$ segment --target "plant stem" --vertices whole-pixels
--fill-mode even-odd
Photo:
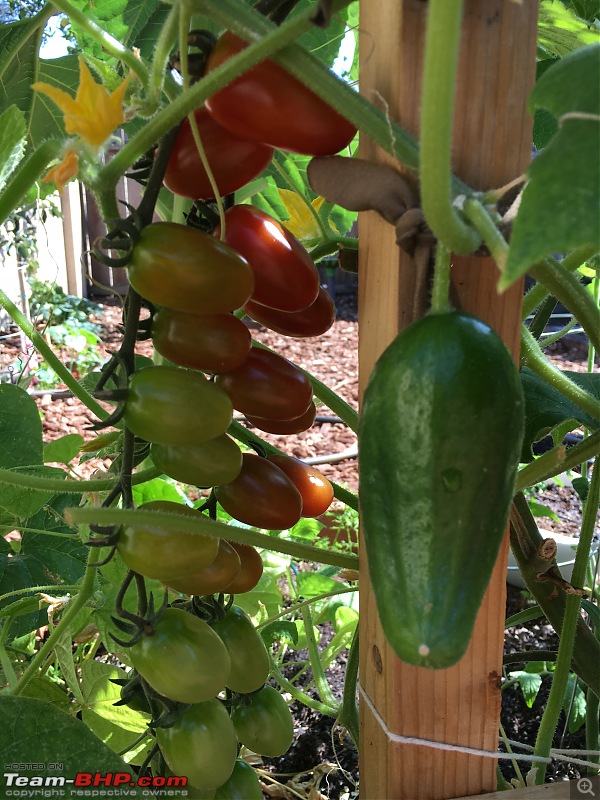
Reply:
[[[96,492],[110,491],[114,485],[114,479],[80,480],[67,480],[48,478],[19,472],[15,470],[0,468],[0,484],[22,487],[32,491],[53,492],[63,494],[80,494]],[[156,468],[151,468],[134,474],[132,478],[132,485],[139,485],[162,475],[162,471]]]
[[[581,596],[577,595],[567,595],[564,618],[561,632],[557,659],[551,689],[535,743],[534,756],[549,757],[553,738],[562,707],[570,671],[578,620],[580,615]],[[600,501],[600,460],[597,460],[592,473],[588,496],[585,503],[579,543],[577,548],[571,581],[575,587],[581,587],[584,582],[597,512]],[[544,784],[546,769],[545,764],[540,764],[536,776],[535,785]]]
[[[451,252],[439,241],[436,248],[431,304],[430,313],[436,314],[450,312],[449,291],[451,260]]]
[[[358,591],[358,586],[346,587],[342,586],[342,588],[333,592],[329,592],[318,595],[306,600],[293,604],[278,614],[273,616],[262,622],[257,626],[259,629],[281,618],[289,616],[301,609],[312,604],[331,597],[336,597],[341,594],[350,593]]]
[[[461,219],[453,204],[451,177],[452,134],[456,76],[460,41],[463,0],[429,0],[426,31],[420,132],[420,182],[422,207],[428,224],[436,237],[451,251],[461,254],[469,254],[479,246],[480,238],[476,231]]]
[[[352,642],[349,649],[345,673],[342,704],[338,715],[337,722],[348,730],[357,750],[359,746],[359,719],[356,701],[356,697],[359,663],[359,626],[357,625],[354,633]]]
[[[572,381],[560,370],[556,367],[544,356],[540,347],[527,328],[523,324],[521,335],[521,365],[526,366],[572,401],[593,418],[600,419],[600,401]]]
[[[600,431],[596,431],[576,445],[567,449],[563,446],[557,447],[537,458],[532,462],[521,469],[517,474],[516,491],[521,491],[525,488],[545,480],[567,470],[572,469],[585,461],[592,459],[600,454]]]
[[[145,510],[141,508],[134,509],[121,509],[88,507],[65,509],[64,516],[69,523],[82,524],[97,524],[101,526],[111,526],[133,524],[143,526],[147,525],[192,534],[214,536],[290,555],[297,560],[328,564],[342,568],[357,569],[359,559],[355,556],[323,549],[252,530],[243,529],[212,520],[202,514],[198,514],[194,519],[171,513]]]
[[[271,672],[276,681],[278,682],[283,690],[291,694],[294,699],[318,712],[327,716],[336,717],[338,713],[338,708],[337,704],[332,707],[310,697],[296,687],[287,679],[284,676],[271,657]]]
[[[39,668],[53,651],[55,646],[69,629],[70,623],[84,606],[93,593],[96,575],[96,569],[91,566],[97,554],[91,549],[88,558],[88,562],[78,594],[71,601],[62,615],[60,621],[33,658],[11,694],[20,695],[28,683],[37,673]]]
[[[150,71],[147,89],[150,107],[158,105],[164,84],[167,66],[173,46],[177,39],[180,9],[179,4],[174,4],[170,10],[166,20],[162,26],[156,42]]]
[[[549,292],[543,283],[537,283],[528,291],[523,300],[522,313],[522,319],[526,319],[541,302],[548,296]],[[568,272],[573,272],[593,256],[596,252],[595,248],[587,246],[577,249],[570,254],[560,263],[563,269]],[[548,262],[554,265],[558,263],[553,259]]]
[[[51,585],[45,585],[22,588],[0,595],[0,602],[2,602],[10,597],[22,594],[55,591],[59,589],[62,595],[72,592],[79,591],[80,587],[79,585],[73,585],[53,584]]]
[[[529,274],[540,283],[566,307],[573,314],[585,331],[596,351],[600,351],[600,312],[592,296],[582,285],[579,278],[559,262],[543,261],[529,268]]]
[[[600,728],[599,724],[600,706],[600,699],[588,688],[586,694],[586,721],[585,725],[586,731],[586,749],[591,750],[596,750],[600,749]],[[588,758],[592,764],[600,765],[600,757],[596,756],[589,756]],[[589,767],[588,774],[593,775],[598,774],[598,769],[594,767]]]
[[[52,139],[44,142],[23,161],[12,175],[0,193],[0,223],[4,222],[11,213],[17,209],[30,188],[44,173],[51,162],[59,157],[64,147],[64,142]]]
[[[465,215],[479,233],[501,273],[504,273],[508,254],[508,245],[502,234],[495,224],[487,210],[480,200],[473,198],[466,198],[464,205],[464,211]]]
[[[310,606],[304,606],[301,610],[307,641],[307,648],[310,662],[318,694],[322,701],[333,708],[337,703],[332,693],[323,669],[313,627],[313,620]]]
[[[7,681],[9,689],[13,690],[18,683],[18,679],[9,656],[6,650],[6,641],[9,629],[15,617],[11,616],[8,616],[4,621],[0,635],[0,665],[3,671]]]
[[[82,403],[100,419],[105,419],[109,414],[80,384],[63,364],[32,324],[22,312],[0,288],[0,304],[31,341],[56,374]]]

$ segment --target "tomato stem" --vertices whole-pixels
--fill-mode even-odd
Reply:
[[[307,641],[307,648],[310,662],[318,694],[322,702],[333,708],[338,704],[332,693],[325,674],[321,660],[313,628],[313,619],[310,606],[304,606],[301,610],[301,614],[304,624],[305,633]]]
[[[110,491],[114,485],[114,479],[82,480],[64,480],[60,478],[48,478],[8,469],[0,468],[0,484],[22,487],[32,491],[49,492],[67,494],[83,494],[93,492]],[[139,485],[161,476],[163,472],[155,467],[133,474],[132,479],[133,485]]]
[[[359,660],[359,627],[357,624],[349,650],[346,665],[342,703],[340,709],[337,720],[338,724],[346,728],[358,750],[359,745],[359,720],[358,711],[356,703],[356,695],[358,678]]]
[[[463,0],[430,0],[427,18],[420,128],[420,179],[422,207],[428,224],[434,234],[449,250],[462,254],[469,254],[477,248],[480,242],[478,233],[460,217],[453,203],[451,176],[452,137],[456,76],[460,41]]]
[[[580,614],[581,596],[574,594],[567,596],[563,624],[561,632],[557,659],[548,701],[539,727],[533,755],[544,757],[549,757],[553,738],[562,708],[571,666],[578,620]],[[584,585],[586,571],[600,498],[600,462],[596,459],[591,478],[588,496],[584,504],[582,525],[574,563],[571,581],[576,588]],[[543,784],[545,779],[546,765],[541,763],[537,769],[535,785]]]
[[[564,446],[556,447],[536,459],[522,468],[517,474],[516,490],[519,491],[573,468],[597,456],[600,452],[600,431],[596,431],[577,444],[565,450]]]

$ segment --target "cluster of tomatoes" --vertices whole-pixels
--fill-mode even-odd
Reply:
[[[264,685],[269,673],[269,658],[265,645],[249,617],[239,607],[231,605],[208,622],[181,608],[167,607],[148,631],[130,649],[131,660],[139,676],[160,696],[188,706],[173,725],[156,728],[156,739],[168,768],[176,775],[187,777],[189,784],[202,792],[202,797],[260,799],[262,795],[255,771],[237,756],[240,743],[261,755],[273,757],[283,755],[290,746],[293,735],[293,721],[285,700],[274,688]],[[216,696],[227,691],[229,710]]]

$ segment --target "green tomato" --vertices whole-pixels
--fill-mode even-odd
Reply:
[[[157,623],[152,634],[143,636],[130,650],[132,665],[159,694],[181,703],[199,703],[213,698],[225,687],[230,669],[230,657],[223,642],[207,623],[182,609],[168,608]]]
[[[270,757],[280,756],[287,752],[293,740],[293,721],[288,705],[280,693],[271,686],[266,686],[261,690],[249,698],[249,704],[241,704],[233,709],[231,716],[239,741],[247,747],[258,754]]]
[[[125,403],[124,422],[135,435],[150,442],[179,446],[199,445],[224,433],[230,425],[233,411],[231,401],[225,392],[207,380],[201,373],[169,366],[152,366],[135,371],[131,377],[127,399]]]
[[[187,777],[190,785],[209,789],[224,785],[232,773],[236,762],[237,752],[237,742],[235,730],[226,708],[217,700],[214,699],[195,705],[183,714],[171,728],[157,728],[156,737],[166,763],[175,775]]]
[[[254,769],[247,763],[241,760],[238,760],[230,777],[227,782],[218,788],[214,796],[214,800],[263,800],[263,795],[258,778]]]
[[[219,538],[197,534],[192,534],[160,527],[140,526],[130,524],[121,528],[117,545],[118,552],[129,568],[144,576],[165,582],[171,579],[183,578],[195,573],[211,564],[217,556],[219,548]],[[197,518],[203,516],[199,512],[182,504],[169,501],[152,501],[140,506],[140,510],[152,510],[177,514],[193,518]]]
[[[227,435],[223,434],[197,446],[173,446],[154,444],[151,451],[151,456],[155,465],[171,478],[194,486],[207,487],[229,483],[237,477],[242,468],[242,453],[236,442]]]
[[[237,606],[232,606],[227,612],[224,620],[218,620],[210,625],[223,641],[229,653],[231,661],[231,669],[227,682],[227,687],[233,691],[240,693],[249,693],[255,691],[264,685],[268,677],[270,669],[268,653],[262,638],[250,619],[242,609]]]

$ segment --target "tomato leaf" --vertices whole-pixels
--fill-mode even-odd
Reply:
[[[42,425],[36,404],[32,397],[24,390],[16,385],[6,384],[0,386],[0,468],[10,468],[39,464],[43,464]]]
[[[45,445],[43,452],[44,463],[54,462],[67,464],[77,456],[84,441],[83,437],[79,434],[68,434]]]
[[[526,272],[529,266],[555,252],[565,253],[584,245],[600,246],[600,219],[597,212],[600,201],[600,186],[597,177],[600,172],[600,151],[597,146],[600,135],[600,96],[595,89],[596,76],[600,70],[600,45],[585,48],[569,55],[545,72],[530,95],[530,110],[546,109],[559,121],[558,132],[530,166],[520,208],[514,223],[506,269],[498,285],[505,289]]]
[[[160,478],[156,478],[134,487],[133,492],[134,501],[138,506],[148,502],[159,500],[165,500],[180,503],[182,499],[182,494],[173,484]]]
[[[518,681],[525,701],[528,708],[531,708],[536,698],[542,683],[542,679],[541,675],[525,671],[509,672],[509,678]]]
[[[586,696],[575,674],[571,674],[568,680],[563,701],[563,710],[568,719],[568,729],[571,734],[575,733],[582,727],[585,722],[586,716]]]
[[[268,649],[274,642],[287,642],[293,645],[297,644],[298,640],[298,629],[295,623],[285,620],[276,620],[260,629],[260,633]]]
[[[73,780],[78,772],[129,772],[128,765],[95,736],[82,721],[41,700],[22,697],[9,697],[5,695],[0,698],[0,754],[6,770],[13,768],[20,776],[41,777],[47,773],[31,767],[40,764],[63,764],[59,776]]]
[[[310,598],[329,592],[333,592],[342,588],[344,585],[333,579],[318,573],[306,572],[300,572],[297,576],[296,580],[298,593],[303,597]]]
[[[600,428],[600,420],[592,417],[550,384],[525,366],[521,371],[521,378],[525,399],[525,433],[521,458],[523,462],[532,460],[531,445],[565,420],[572,419],[576,421],[573,426],[584,425],[593,430]],[[565,375],[591,394],[600,399],[600,374],[590,374],[565,371]]]

